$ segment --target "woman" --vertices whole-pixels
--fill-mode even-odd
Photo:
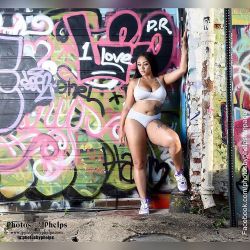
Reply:
[[[121,115],[119,133],[119,141],[121,145],[128,144],[131,154],[134,166],[134,179],[141,201],[141,206],[138,214],[149,214],[149,207],[148,200],[146,196],[146,173],[147,139],[157,145],[168,148],[170,154],[176,168],[175,175],[177,182],[178,189],[181,191],[187,191],[187,183],[185,178],[183,175],[183,165],[181,143],[178,134],[160,121],[161,116],[160,111],[166,97],[166,93],[165,86],[169,84],[173,83],[185,74],[187,70],[187,57],[186,34],[186,30],[182,40],[181,58],[180,67],[173,72],[157,76],[154,68],[155,64],[153,61],[152,54],[147,52],[144,53],[139,56],[136,62],[136,71],[135,76],[137,76],[129,81],[126,99]]]

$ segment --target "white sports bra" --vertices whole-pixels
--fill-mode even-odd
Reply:
[[[158,78],[156,78],[160,85],[155,91],[150,91],[143,89],[139,87],[140,79],[142,78],[139,78],[136,86],[134,90],[134,97],[136,101],[143,100],[154,100],[158,101],[162,103],[165,101],[166,95],[166,91],[163,85]]]

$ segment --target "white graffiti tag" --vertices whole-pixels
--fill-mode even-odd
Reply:
[[[23,35],[21,36],[30,35],[50,35],[53,30],[54,25],[53,22],[50,17],[41,14],[33,17],[33,18],[25,20],[22,14],[18,13],[17,13],[13,15],[12,20],[12,27],[3,27],[3,18],[1,13],[0,16],[0,32],[4,34],[15,35]],[[30,23],[30,27],[34,30],[28,30],[29,25]]]

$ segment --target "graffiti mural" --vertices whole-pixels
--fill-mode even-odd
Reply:
[[[103,9],[68,11],[62,10],[28,9],[15,13],[3,9],[0,15],[0,172],[0,184],[1,201],[16,201],[20,199],[29,201],[33,209],[39,207],[35,202],[42,200],[64,200],[68,204],[77,199],[89,201],[105,197],[132,197],[136,195],[132,171],[132,160],[128,148],[118,146],[118,129],[121,109],[124,101],[126,86],[135,68],[135,57],[144,50],[154,52],[160,73],[178,67],[180,56],[178,49],[180,39],[178,10],[159,9],[150,11]],[[175,187],[171,170],[174,166],[167,152],[149,144],[148,166],[149,182],[153,191],[168,190]],[[165,103],[163,116],[174,129],[179,129],[179,105],[178,101],[171,104]],[[170,86],[168,93],[175,101],[179,99],[176,87]]]
[[[248,194],[248,206],[250,198],[249,192],[250,174],[249,176],[250,168],[250,152],[249,148],[250,132],[250,85],[249,87],[250,79],[250,34],[249,29],[250,27],[249,10],[238,9],[234,9],[233,14],[233,37],[233,71],[234,93],[235,98],[234,109],[234,116],[235,120],[234,131],[235,135],[236,167],[236,184],[237,190],[241,195],[238,195],[239,199],[238,200],[238,211],[242,210],[242,194]]]

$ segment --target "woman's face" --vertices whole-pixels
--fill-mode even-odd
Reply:
[[[137,66],[138,70],[141,75],[142,76],[147,75],[151,75],[152,73],[151,66],[149,62],[144,56],[140,56],[137,61]]]

